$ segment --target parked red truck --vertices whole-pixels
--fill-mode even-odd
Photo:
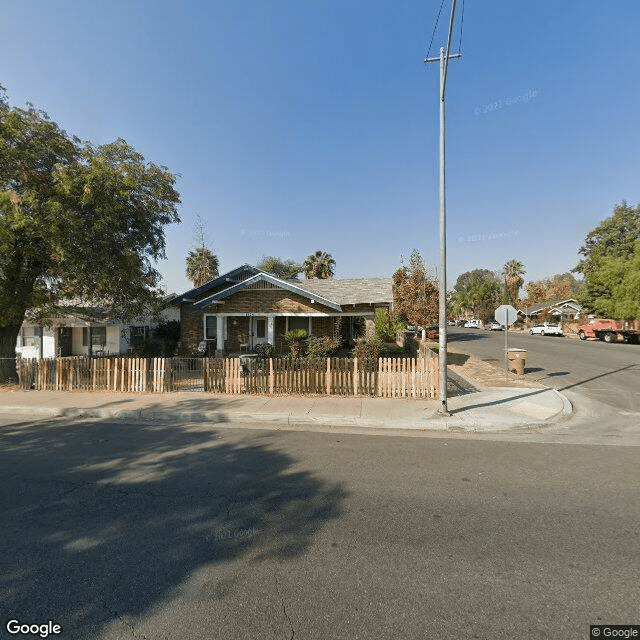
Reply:
[[[585,340],[588,338],[596,338],[604,341],[608,343],[614,343],[620,340],[630,343],[637,344],[640,339],[640,332],[625,327],[623,322],[618,321],[611,319],[593,319],[587,324],[581,325],[578,330],[578,335],[581,340]]]

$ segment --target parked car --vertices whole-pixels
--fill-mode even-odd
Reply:
[[[543,336],[545,335],[549,335],[564,336],[562,328],[560,324],[553,324],[544,322],[546,323],[535,325],[530,329],[530,334],[534,335],[538,334]]]
[[[498,322],[497,321],[493,321],[487,326],[488,330],[493,331],[499,331],[503,330],[503,326]]]
[[[480,328],[481,324],[480,320],[475,319],[471,319],[464,324],[464,328]]]

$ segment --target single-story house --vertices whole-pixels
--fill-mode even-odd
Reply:
[[[127,324],[112,320],[102,308],[85,308],[79,309],[77,314],[70,314],[51,320],[47,325],[31,323],[27,319],[23,324],[17,339],[16,352],[24,358],[44,358],[89,355],[128,355],[150,338],[152,330],[157,326],[157,321],[151,316],[139,318]],[[179,320],[179,308],[169,306],[161,312],[162,321]]]
[[[544,315],[558,322],[578,319],[582,311],[582,306],[574,299],[568,299],[564,300],[551,300],[531,306],[519,311],[520,314],[535,321]]]
[[[364,317],[368,334],[373,333],[376,308],[390,309],[393,299],[391,278],[284,280],[250,265],[245,264],[174,298],[169,304],[179,306],[181,327],[181,351],[185,353],[203,352],[220,355],[253,350],[257,344],[267,342],[274,346],[276,353],[286,352],[284,334],[291,329],[305,329],[309,335],[334,337],[338,318]]]

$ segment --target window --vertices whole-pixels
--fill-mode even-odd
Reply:
[[[304,317],[293,316],[288,318],[288,330],[290,331],[296,329],[302,329],[309,332],[309,317]]]
[[[92,337],[92,346],[100,346],[104,347],[106,344],[106,327],[104,326],[102,327],[94,327],[91,329]],[[82,346],[88,346],[89,342],[89,327],[83,327],[82,342]]]
[[[22,346],[39,346],[41,339],[43,335],[43,327],[32,326],[34,327],[26,327],[22,329]]]
[[[263,318],[256,318],[256,338],[266,338],[266,320]]]
[[[215,340],[217,337],[217,322],[218,318],[214,315],[205,315],[205,340]]]

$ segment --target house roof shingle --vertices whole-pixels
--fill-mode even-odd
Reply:
[[[299,286],[314,294],[332,300],[341,305],[368,304],[372,303],[383,304],[391,304],[393,299],[391,278],[356,278],[354,279],[313,279],[301,281]]]
[[[226,297],[243,288],[243,282],[252,283],[255,279],[264,280],[290,291],[296,292],[311,298],[315,297],[335,308],[347,305],[367,304],[392,305],[392,278],[317,279],[301,280],[283,280],[249,265],[245,264],[210,281],[173,298],[169,304],[177,304],[183,301],[195,301],[195,307],[199,308]]]

